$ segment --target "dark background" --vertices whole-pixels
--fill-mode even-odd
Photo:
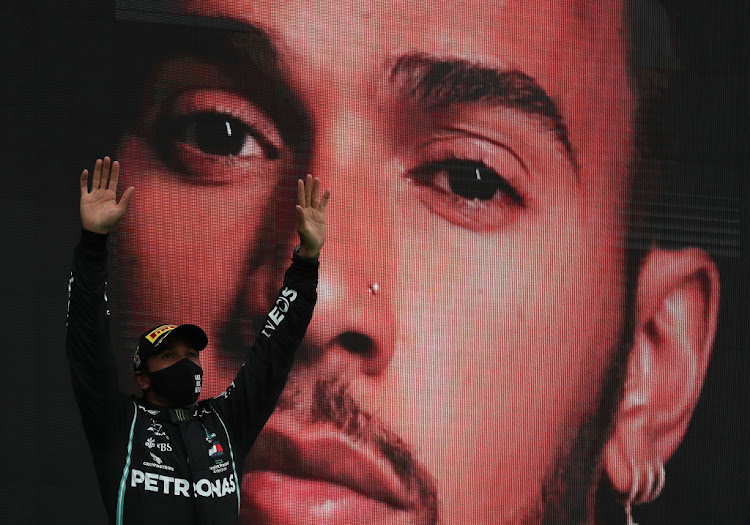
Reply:
[[[77,175],[96,158],[112,152],[116,110],[115,8],[112,0],[5,2],[0,6],[2,138],[0,142],[2,241],[2,419],[0,524],[61,524],[102,523],[106,520],[71,390],[64,352],[66,295],[70,258],[79,233]],[[663,1],[674,27],[680,67],[669,88],[664,110],[671,137],[667,173],[684,185],[685,192],[672,195],[675,217],[689,216],[700,219],[687,230],[715,256],[722,274],[722,307],[718,335],[704,390],[685,440],[667,466],[667,485],[656,503],[635,508],[635,520],[642,524],[744,524],[750,517],[750,335],[748,231],[750,204],[748,153],[750,148],[749,3],[745,0],[699,2]],[[616,519],[613,523],[625,523],[621,512]]]

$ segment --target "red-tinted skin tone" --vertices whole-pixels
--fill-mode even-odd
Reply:
[[[625,285],[624,221],[633,101],[628,85],[621,5],[579,7],[580,1],[375,2],[203,1],[182,2],[183,12],[237,19],[267,31],[279,53],[283,75],[308,112],[315,131],[309,171],[321,177],[334,196],[327,215],[328,237],[323,249],[318,304],[301,353],[305,363],[291,372],[295,388],[306,393],[318,377],[347,382],[354,399],[407,444],[436,486],[442,524],[500,523],[516,519],[539,501],[543,477],[599,401],[603,377],[623,330]],[[121,291],[126,303],[137,297],[138,312],[130,312],[138,327],[165,322],[196,323],[209,333],[209,346],[200,354],[207,374],[202,396],[219,394],[230,382],[240,362],[214,347],[245,283],[252,291],[240,298],[252,315],[262,315],[270,305],[269,291],[278,285],[284,262],[248,268],[247,263],[275,209],[293,208],[293,202],[274,203],[276,186],[292,155],[271,121],[209,63],[175,59],[160,72],[187,88],[177,93],[176,114],[212,111],[230,114],[260,130],[282,152],[278,159],[267,158],[252,139],[231,163],[184,144],[177,151],[207,184],[191,184],[164,164],[142,136],[125,135],[119,152],[124,186],[136,186],[137,195],[120,227]],[[467,103],[433,115],[408,102],[389,83],[389,69],[398,56],[416,52],[471,61],[488,67],[519,70],[534,78],[557,105],[566,124],[579,171],[551,134],[522,112]],[[337,484],[296,480],[282,474],[255,471],[245,478],[243,504],[247,516],[265,523],[410,523],[415,514],[365,497]],[[485,162],[525,198],[522,206],[500,195],[488,202],[472,203],[452,195],[444,174],[437,173],[428,184],[415,184],[408,174],[421,165],[448,157]],[[370,451],[355,459],[357,444],[325,426],[301,423],[277,410],[262,434],[285,433],[306,454],[316,454],[316,445],[344,449],[338,460],[378,471],[386,484],[394,476]],[[350,352],[337,336],[348,331],[365,334],[373,343],[365,352]],[[297,242],[291,230],[277,233],[291,249]]]

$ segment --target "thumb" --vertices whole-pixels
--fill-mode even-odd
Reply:
[[[134,193],[134,187],[132,186],[127,188],[120,199],[119,206],[123,208],[123,212],[126,211],[130,201]]]

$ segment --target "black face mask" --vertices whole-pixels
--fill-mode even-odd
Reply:
[[[189,359],[185,358],[164,369],[149,374],[151,387],[153,391],[180,407],[192,405],[198,398],[201,390],[203,371],[201,367]]]

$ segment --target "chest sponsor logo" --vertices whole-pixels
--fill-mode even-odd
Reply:
[[[151,425],[146,429],[149,431],[155,436],[164,437],[169,441],[169,437],[167,433],[163,431],[163,427],[161,423],[151,420]]]
[[[213,474],[220,474],[228,470],[230,463],[226,462],[221,459],[217,459],[219,460],[215,460],[215,464],[209,466],[209,468]]]
[[[233,476],[228,476],[215,480],[202,479],[193,483],[185,479],[132,469],[130,477],[130,486],[134,488],[141,488],[145,491],[185,497],[223,497],[235,493],[237,489]]]
[[[165,462],[158,456],[152,452],[149,452],[149,454],[153,460],[153,462],[144,461],[142,464],[145,466],[158,469],[170,471],[174,471],[174,467],[171,466],[163,463]]]
[[[172,451],[172,446],[168,443],[157,443],[153,436],[146,439],[144,445],[149,449],[156,448],[162,452],[167,452]]]

